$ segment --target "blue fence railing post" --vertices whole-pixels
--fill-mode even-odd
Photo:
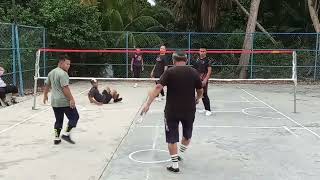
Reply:
[[[188,65],[192,64],[191,63],[191,51],[190,53],[191,49],[191,32],[189,32],[188,35],[188,53],[189,51],[188,56]]]
[[[317,78],[317,66],[318,62],[317,64],[318,58],[319,44],[319,33],[317,33],[316,38],[316,47],[315,56],[314,71],[314,82]]]
[[[14,24],[15,28],[15,39],[16,55],[18,64],[19,76],[19,93],[22,97],[24,94],[24,88],[22,72],[22,66],[20,53],[19,34],[18,29],[18,25]]]
[[[12,68],[13,78],[12,80],[14,85],[18,84],[17,83],[16,72],[16,54],[15,49],[16,51],[15,40],[15,25],[13,24],[11,25],[12,41],[11,39],[12,43],[11,42],[12,46]]]
[[[47,76],[46,75],[46,67],[47,69],[46,65],[47,67],[46,58],[46,51],[43,51],[43,77]],[[42,36],[43,40],[43,46],[41,47],[46,48],[46,30],[47,29],[43,28],[43,38]]]
[[[128,78],[128,73],[129,75],[128,70],[129,66],[128,57],[128,53],[129,43],[129,39],[128,34],[129,34],[127,30],[126,35],[126,78]]]

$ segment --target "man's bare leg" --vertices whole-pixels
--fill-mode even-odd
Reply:
[[[182,137],[180,146],[179,151],[180,151],[179,154],[179,161],[181,161],[186,150],[187,150],[189,143],[190,145],[191,139],[187,139],[183,137]]]

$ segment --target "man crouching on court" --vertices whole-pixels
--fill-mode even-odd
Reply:
[[[156,85],[153,90],[149,93],[149,97],[143,108],[142,113],[146,113],[148,111],[151,104],[165,86],[167,86],[167,95],[166,104],[164,112],[165,116],[164,120],[165,124],[166,140],[171,157],[172,165],[168,166],[167,170],[171,172],[180,172],[179,168],[178,161],[181,161],[183,153],[186,151],[191,139],[194,119],[195,117],[196,105],[202,97],[203,92],[202,87],[202,83],[198,74],[196,70],[191,67],[186,66],[187,58],[186,54],[182,51],[177,51],[172,57],[175,67],[168,69],[160,78],[159,84]],[[181,142],[179,156],[178,151],[177,142],[179,142],[179,122],[181,122],[183,129],[183,136]],[[195,96],[195,90],[197,94],[195,98]]]
[[[108,104],[113,98],[114,103],[122,101],[122,98],[119,98],[120,95],[118,94],[116,90],[112,90],[108,87],[102,91],[102,95],[99,91],[98,86],[98,81],[95,79],[91,79],[91,83],[92,87],[89,92],[88,95],[88,96],[90,103],[93,103],[99,105]]]

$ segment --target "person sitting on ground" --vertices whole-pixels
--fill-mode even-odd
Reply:
[[[15,104],[17,103],[16,98],[18,95],[18,89],[15,85],[11,84],[8,84],[8,85],[2,80],[1,76],[4,74],[5,70],[4,68],[0,66],[0,97],[1,99],[7,106],[10,105],[6,100],[6,94],[12,93],[11,102],[11,103]]]
[[[92,87],[89,92],[88,95],[88,96],[90,103],[93,103],[99,105],[108,104],[113,98],[114,103],[122,101],[122,98],[118,97],[121,96],[118,94],[116,90],[112,90],[108,87],[102,91],[102,95],[99,91],[98,86],[98,81],[95,79],[91,79],[91,83]]]

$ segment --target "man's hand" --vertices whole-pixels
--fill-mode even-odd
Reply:
[[[71,109],[75,108],[75,102],[72,98],[72,100],[70,100],[70,108],[73,108]]]
[[[205,87],[207,83],[207,80],[203,80],[202,83],[202,87]]]
[[[195,98],[197,99],[195,100],[196,104],[199,104],[199,99]]]
[[[45,105],[48,101],[48,95],[44,94],[43,102]]]

